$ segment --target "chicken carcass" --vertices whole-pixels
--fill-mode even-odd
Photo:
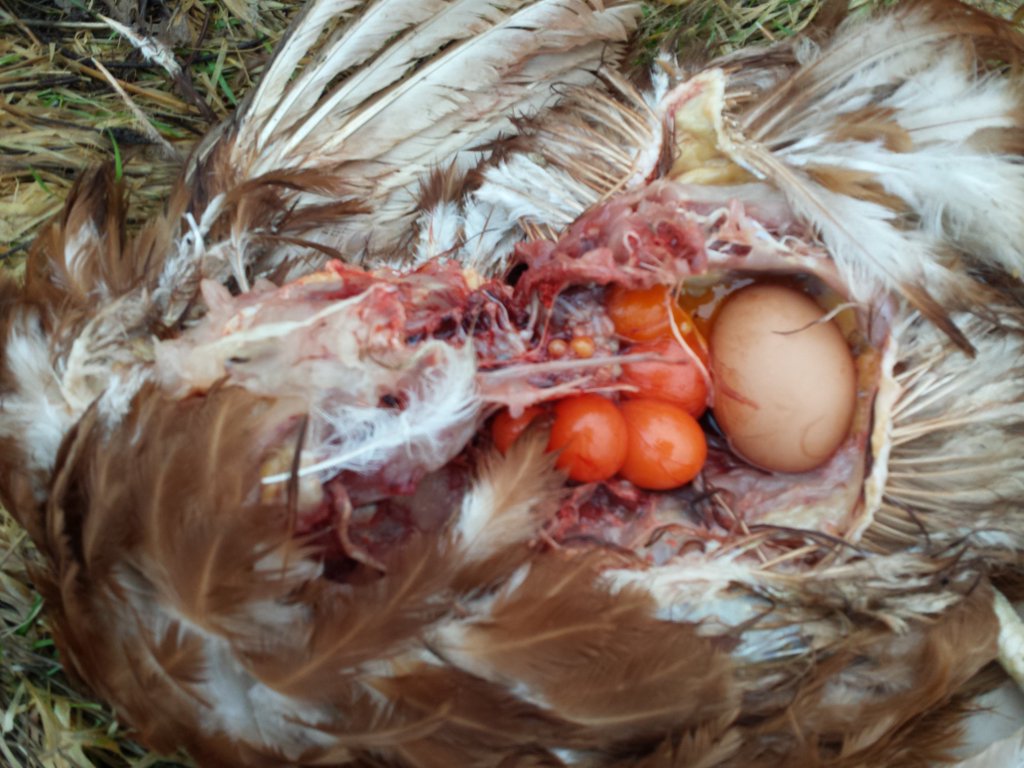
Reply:
[[[161,217],[128,238],[112,172],[88,173],[33,248],[24,285],[0,285],[0,498],[32,535],[46,563],[36,573],[64,661],[156,749],[186,748],[201,765],[518,766],[922,766],[952,759],[978,672],[997,659],[1016,674],[1013,619],[995,585],[1012,585],[1024,546],[1024,330],[1021,313],[1024,219],[1019,37],[1006,23],[952,2],[917,3],[807,39],[728,56],[691,71],[663,60],[642,90],[615,69],[640,9],[631,4],[577,0],[522,2],[316,0],[296,23],[251,99],[193,154]],[[676,293],[763,280],[808,286],[831,302],[855,357],[857,401],[847,435],[825,463],[792,475],[751,467],[706,420],[709,459],[693,482],[669,491],[648,491],[618,477],[571,483],[555,465],[542,417],[504,452],[495,449],[485,422],[500,407],[513,414],[578,395],[626,396],[622,366],[653,359],[625,344],[607,307],[613,291],[669,288]],[[699,340],[679,346],[717,389]],[[552,341],[587,339],[574,356]]]

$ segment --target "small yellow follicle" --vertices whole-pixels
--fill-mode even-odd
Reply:
[[[568,345],[563,339],[554,339],[549,342],[547,350],[550,357],[555,359],[564,357],[568,350]]]
[[[589,359],[594,355],[595,349],[594,341],[589,336],[577,336],[570,342],[570,347],[575,357],[583,359]]]

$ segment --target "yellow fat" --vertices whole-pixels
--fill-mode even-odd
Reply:
[[[687,83],[687,88],[694,90],[694,95],[682,102],[673,114],[674,134],[674,161],[668,177],[683,183],[706,184],[736,184],[752,181],[753,177],[745,170],[732,161],[723,150],[723,146],[728,146],[728,140],[725,136],[722,115],[724,107],[724,78],[719,71],[713,70],[702,74]]]

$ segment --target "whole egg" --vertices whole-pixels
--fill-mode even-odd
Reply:
[[[711,368],[715,386],[714,415],[734,452],[750,463],[769,470],[794,473],[810,471],[828,460],[848,435],[856,400],[856,377],[854,360],[844,336],[815,301],[793,288],[777,285],[752,285],[732,294],[719,309],[710,333]]]

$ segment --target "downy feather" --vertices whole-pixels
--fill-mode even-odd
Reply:
[[[546,451],[546,441],[541,433],[522,436],[513,444],[506,455],[492,453],[483,460],[472,486],[464,497],[454,527],[454,535],[461,557],[470,562],[485,560],[505,549],[529,542],[538,534],[553,505],[561,494],[563,479],[553,468],[553,458]]]
[[[409,467],[431,471],[443,466],[461,450],[477,428],[483,403],[477,392],[475,379],[476,365],[470,343],[459,349],[440,342],[424,344],[410,363],[410,370],[417,370],[415,378],[403,392],[409,398],[402,408],[381,408],[378,403],[362,404],[334,401],[328,393],[322,401],[314,403],[310,423],[310,434],[299,476],[318,473],[325,479],[344,471],[370,475],[382,471],[389,476],[401,477],[409,473]],[[264,478],[263,483],[285,482],[290,475],[282,474]]]
[[[459,258],[483,274],[500,274],[507,266],[508,258],[522,231],[558,232],[580,216],[585,210],[616,192],[631,189],[646,181],[657,165],[663,134],[662,119],[647,101],[654,97],[638,92],[629,82],[611,70],[600,71],[602,87],[582,85],[566,89],[564,101],[547,112],[542,122],[521,125],[513,154],[483,171],[481,184],[465,201],[465,236]],[[661,78],[655,89],[667,88],[667,78]]]
[[[9,450],[0,462],[0,466],[12,461],[11,470],[4,467],[4,475],[17,473],[30,483],[34,503],[41,503],[45,498],[47,481],[63,438],[75,423],[76,415],[68,406],[61,390],[59,377],[52,364],[49,341],[36,312],[25,310],[5,327],[0,324],[0,332],[6,331],[6,338],[0,337],[4,366],[0,376],[0,444],[9,441],[17,444],[17,450]],[[32,528],[34,522],[28,516],[30,510],[12,502],[10,511],[22,518],[22,524]]]

